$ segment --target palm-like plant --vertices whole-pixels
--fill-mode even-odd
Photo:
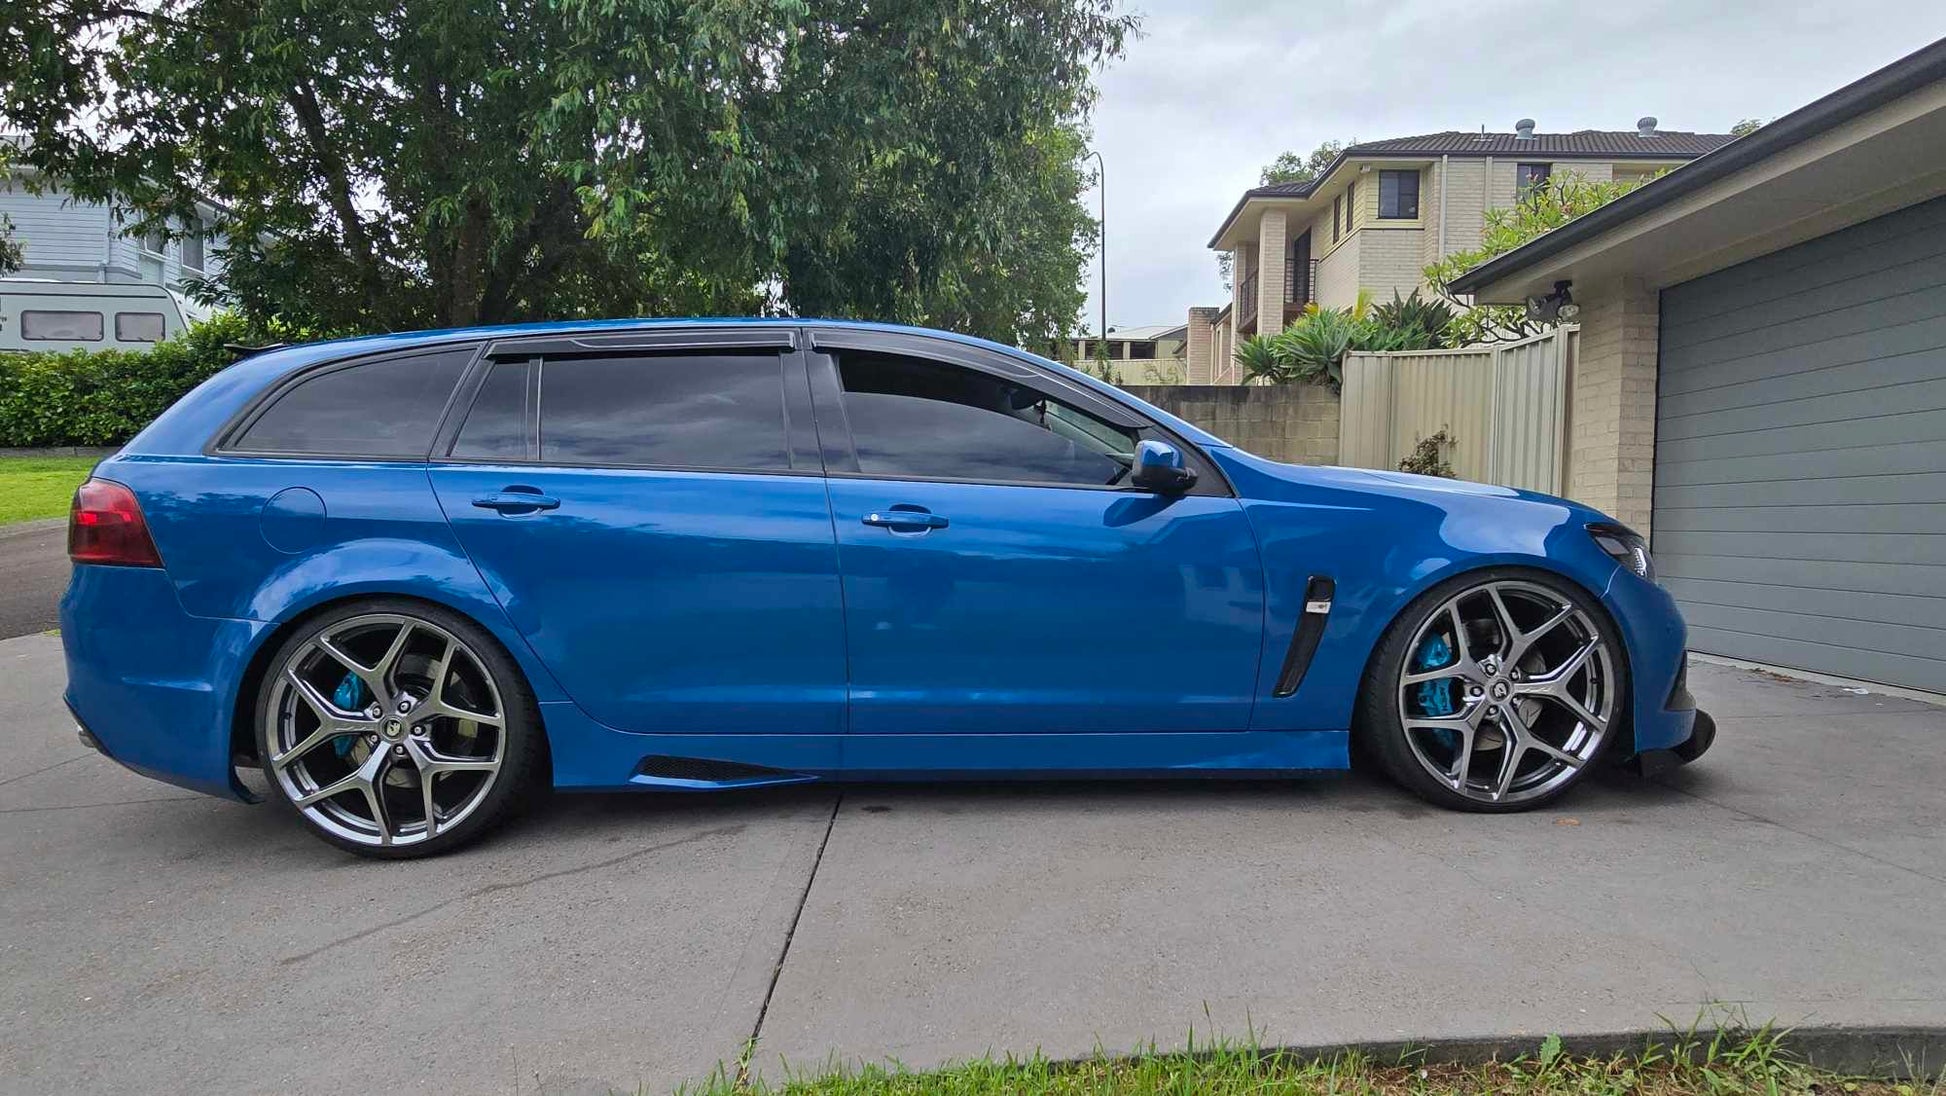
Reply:
[[[1404,341],[1414,344],[1409,347],[1372,346],[1365,349],[1439,349],[1452,345],[1450,330],[1456,314],[1455,309],[1445,301],[1423,298],[1416,287],[1409,296],[1401,298],[1395,289],[1393,301],[1377,305],[1370,311],[1369,320],[1375,329],[1396,332],[1420,332],[1424,338],[1409,338]]]
[[[1275,340],[1279,337],[1260,334],[1237,341],[1233,353],[1233,359],[1243,373],[1245,381],[1262,380],[1275,384],[1287,383],[1294,378],[1288,373],[1288,364],[1277,348]]]
[[[1276,352],[1288,361],[1288,371],[1292,379],[1328,383],[1335,391],[1342,383],[1342,360],[1345,353],[1356,348],[1362,325],[1348,310],[1321,309],[1303,317],[1274,338]]]

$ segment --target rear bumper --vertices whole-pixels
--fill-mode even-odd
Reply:
[[[113,760],[146,776],[209,794],[245,800],[251,797],[235,780],[230,755],[232,716],[245,662],[265,624],[256,622],[194,617],[183,611],[167,574],[157,569],[76,565],[59,612],[69,681],[64,699],[84,737]]]

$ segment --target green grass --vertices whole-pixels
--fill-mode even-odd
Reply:
[[[1442,1063],[1417,1056],[1385,1063],[1355,1051],[1317,1059],[1229,1043],[1178,1053],[1152,1053],[1060,1063],[1041,1058],[972,1061],[929,1072],[883,1067],[805,1073],[775,1085],[742,1081],[727,1069],[702,1087],[683,1090],[695,1096],[766,1094],[797,1096],[1069,1096],[1281,1094],[1315,1096],[1622,1096],[1629,1093],[1650,1096],[1946,1096],[1941,1083],[1845,1077],[1815,1069],[1791,1057],[1779,1032],[1768,1028],[1715,1035],[1673,1034],[1667,1042],[1608,1057],[1583,1057],[1564,1052],[1559,1039],[1549,1037],[1536,1055],[1482,1065]]]
[[[0,457],[0,525],[38,519],[66,516],[75,489],[99,460],[94,457]]]

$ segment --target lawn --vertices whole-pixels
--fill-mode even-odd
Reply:
[[[66,515],[75,489],[99,460],[95,457],[0,457],[0,525]]]
[[[813,1096],[1109,1096],[1271,1093],[1299,1096],[1477,1096],[1506,1093],[1528,1096],[1726,1096],[1733,1093],[1801,1096],[1946,1096],[1942,1082],[1842,1077],[1795,1061],[1776,1032],[1767,1029],[1706,1039],[1676,1035],[1671,1043],[1608,1057],[1580,1057],[1563,1051],[1559,1040],[1549,1037],[1536,1055],[1482,1065],[1465,1065],[1413,1059],[1384,1063],[1354,1052],[1321,1059],[1233,1046],[1170,1054],[1157,1053],[1065,1063],[1043,1060],[980,1060],[929,1072],[891,1068],[813,1072],[774,1086],[722,1076],[692,1092],[704,1096],[730,1096],[735,1093]]]

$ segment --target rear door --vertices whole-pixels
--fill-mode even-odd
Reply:
[[[1160,435],[1125,409],[1008,358],[922,339],[865,332],[817,332],[819,353],[808,355],[843,567],[851,669],[852,733],[937,734],[1167,732],[1245,730],[1250,724],[1263,628],[1263,568],[1248,520],[1214,468],[1200,462],[1202,479],[1189,495],[1165,496],[1127,486],[1128,461],[1139,438]]]
[[[495,346],[463,421],[451,429],[431,468],[433,484],[452,527],[519,630],[570,696],[591,716],[617,729],[646,733],[840,733],[844,729],[846,694],[843,624],[835,546],[802,365],[788,328],[547,340]]]

